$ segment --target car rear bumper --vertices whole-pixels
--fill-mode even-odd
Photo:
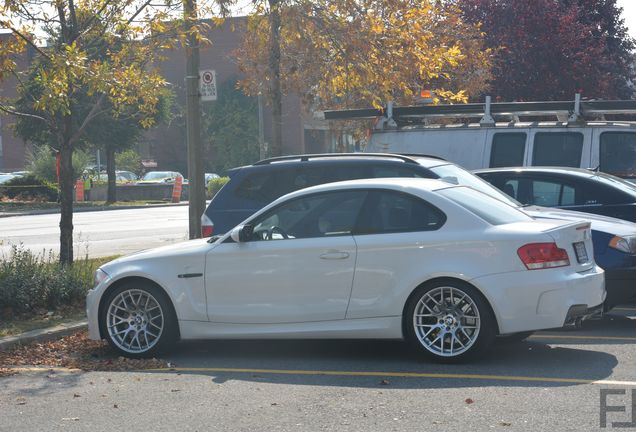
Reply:
[[[568,322],[589,315],[589,310],[601,307],[606,297],[604,273],[600,267],[596,266],[590,270],[580,273],[563,271],[563,269],[540,270],[498,274],[478,278],[470,281],[482,291],[491,305],[499,326],[499,332],[503,334],[562,327]]]

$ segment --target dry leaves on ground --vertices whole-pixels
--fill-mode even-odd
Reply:
[[[167,362],[157,359],[128,359],[124,357],[118,357],[105,341],[95,341],[88,339],[87,331],[80,331],[72,335],[51,341],[20,346],[4,351],[0,351],[0,376],[5,376],[15,373],[21,368],[34,366],[51,367],[60,367],[90,371],[122,371],[163,368],[167,367]]]

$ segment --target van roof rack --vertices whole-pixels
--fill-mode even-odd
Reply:
[[[330,120],[339,120],[373,118],[382,117],[391,126],[396,127],[395,120],[400,118],[405,120],[430,117],[481,117],[480,124],[485,125],[491,125],[495,123],[492,115],[513,116],[524,116],[528,117],[554,115],[567,117],[567,121],[571,123],[584,121],[586,116],[593,117],[608,114],[636,114],[636,100],[590,101],[581,101],[581,94],[575,94],[575,101],[518,102],[491,102],[491,97],[487,95],[485,103],[451,104],[407,106],[393,106],[392,101],[383,109],[369,108],[363,109],[317,111],[314,115],[315,119]]]
[[[311,159],[329,158],[350,157],[367,157],[390,158],[398,159],[406,163],[412,163],[419,164],[412,156],[423,157],[423,156],[432,157],[434,156],[420,155],[410,155],[387,153],[326,153],[324,154],[312,154],[292,155],[276,157],[261,160],[253,164],[253,166],[262,165],[266,165],[275,162],[298,160],[302,162]]]

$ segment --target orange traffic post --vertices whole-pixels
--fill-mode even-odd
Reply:
[[[175,180],[175,181],[172,193],[172,202],[175,203],[179,203],[180,201],[182,189],[182,178],[183,177],[177,176]]]
[[[75,187],[75,198],[77,202],[85,201],[84,200],[84,182],[81,180],[77,180]]]

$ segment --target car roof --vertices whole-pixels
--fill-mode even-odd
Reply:
[[[545,173],[562,174],[583,177],[591,177],[598,173],[597,172],[589,169],[570,167],[548,166],[533,166],[529,167],[522,166],[518,167],[487,168],[474,170],[472,172],[476,174],[483,173],[506,172],[526,172]]]
[[[418,154],[367,153],[323,153],[321,154],[307,154],[293,155],[264,159],[253,164],[234,168],[227,171],[230,173],[247,168],[258,167],[296,167],[305,166],[308,164],[347,164],[349,163],[372,164],[379,162],[386,163],[397,163],[410,164],[413,166],[422,166],[427,168],[450,163],[441,158],[435,156]]]
[[[298,190],[285,195],[286,198],[303,195],[311,193],[315,193],[339,190],[368,188],[404,190],[406,188],[412,188],[431,192],[443,189],[458,187],[463,187],[437,179],[399,177],[401,178],[376,178],[349,180],[338,182],[321,184]]]

